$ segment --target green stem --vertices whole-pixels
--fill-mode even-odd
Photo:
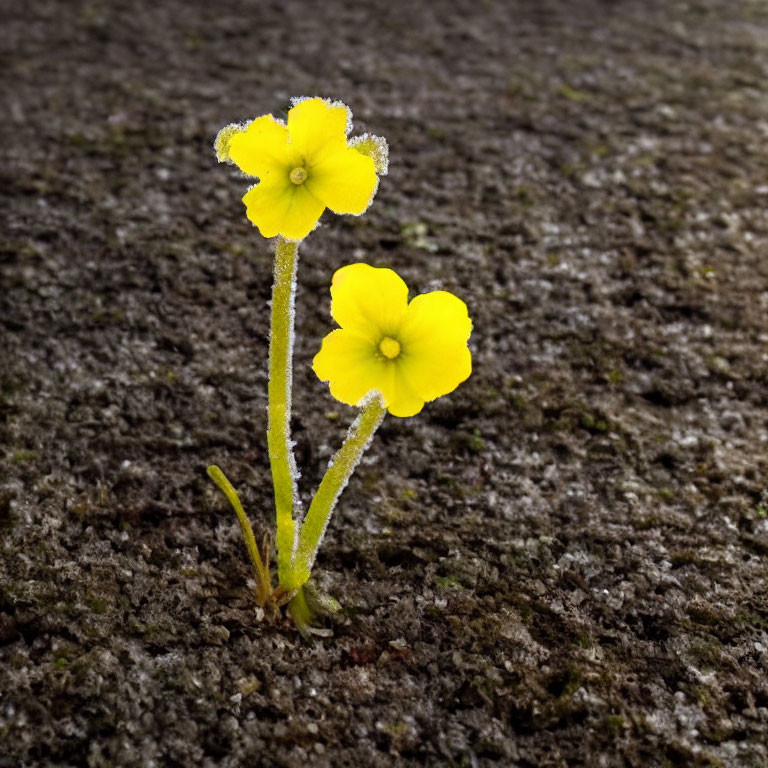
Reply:
[[[360,413],[350,429],[345,442],[329,463],[328,468],[312,501],[301,529],[295,558],[290,578],[284,585],[287,589],[296,589],[307,581],[319,547],[331,515],[340,495],[354,470],[371,441],[374,434],[383,419],[385,412],[379,393],[374,391],[367,398]]]
[[[294,507],[298,510],[299,500],[296,483],[297,473],[290,436],[291,393],[294,314],[298,244],[279,238],[276,245],[271,313],[271,330],[269,354],[268,417],[267,441],[275,496],[276,516],[276,545],[279,583],[283,584],[289,576],[296,543],[294,517]]]
[[[264,564],[257,546],[251,525],[245,513],[236,491],[219,467],[211,464],[207,469],[208,474],[226,496],[234,510],[240,524],[245,544],[255,572],[257,584],[257,601],[259,605],[264,606],[271,592],[271,587],[268,566]],[[265,552],[265,557],[269,556]]]

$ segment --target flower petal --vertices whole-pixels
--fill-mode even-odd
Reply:
[[[320,161],[327,153],[333,154],[348,143],[346,138],[351,122],[351,112],[344,104],[319,98],[312,98],[299,101],[289,110],[287,119],[290,142],[296,150],[309,164]]]
[[[380,391],[385,404],[393,415],[400,417],[415,415],[423,408],[424,400],[414,389],[405,376],[402,368],[396,360],[387,360],[377,353],[376,345],[350,331],[338,329],[325,337],[320,350],[313,360],[313,369],[321,380],[330,382],[330,390],[333,397],[342,402],[351,405],[359,405],[362,399],[373,389]]]
[[[324,338],[320,350],[313,359],[313,369],[321,380],[330,382],[331,394],[340,401],[350,405],[357,405],[364,396],[372,389],[380,387],[385,367],[384,362],[376,356],[376,348],[372,343],[349,331],[339,329],[332,332]]]
[[[378,185],[374,159],[344,145],[339,151],[330,154],[325,153],[320,161],[311,163],[308,170],[309,175],[306,184],[310,191],[328,207],[337,214],[349,214],[360,215],[369,207]]]
[[[268,238],[280,235],[289,240],[303,240],[315,226],[324,209],[324,205],[308,192],[304,185],[295,185],[284,179],[267,177],[266,180],[250,188],[243,198],[248,219],[258,227],[262,235]]]
[[[401,365],[403,374],[416,393],[426,401],[430,401],[453,390],[470,375],[472,370],[471,357],[467,344],[472,328],[466,305],[461,299],[444,290],[416,296],[410,303],[398,337],[402,345],[402,351],[398,361]]]
[[[398,417],[405,417],[412,416],[420,412],[425,404],[425,400],[410,383],[406,376],[407,370],[400,359],[392,361],[390,364],[394,370],[390,386],[382,390],[385,402],[391,414]]]
[[[395,336],[407,312],[408,287],[394,271],[384,268],[375,268],[363,263],[357,263],[343,267],[334,273],[331,288],[331,313],[336,322],[345,329],[352,331],[377,346],[383,336]]]
[[[285,170],[286,175],[298,162],[296,150],[289,144],[287,127],[274,119],[271,114],[256,118],[243,130],[230,136],[228,143],[228,158],[232,161],[246,174],[264,179],[270,173]]]

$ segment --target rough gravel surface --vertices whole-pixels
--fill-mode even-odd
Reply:
[[[0,12],[0,767],[499,766],[518,768],[763,767],[768,765],[768,376],[768,7],[763,0],[325,2],[5,0]],[[237,521],[203,470],[215,460],[237,484],[259,533],[269,530],[273,516],[265,436],[267,309],[271,283],[271,247],[246,220],[240,198],[249,182],[213,158],[213,136],[226,123],[286,109],[293,95],[327,95],[351,105],[357,130],[386,135],[392,165],[369,212],[361,218],[326,216],[301,249],[294,433],[305,495],[315,486],[354,413],[333,401],[309,365],[331,323],[328,288],[334,268],[358,260],[398,270],[415,293],[442,286],[466,299],[473,319],[474,376],[412,419],[388,418],[338,507],[316,567],[316,579],[345,609],[325,624],[333,635],[305,643],[287,620],[269,621],[256,611]]]

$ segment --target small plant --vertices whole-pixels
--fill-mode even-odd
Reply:
[[[314,591],[308,584],[314,560],[337,500],[387,411],[400,418],[418,413],[425,403],[452,391],[471,374],[471,358],[467,343],[472,327],[464,302],[446,291],[434,291],[408,300],[408,287],[395,272],[358,263],[337,269],[331,284],[331,314],[340,327],[326,336],[312,366],[319,378],[330,383],[330,393],[341,402],[362,408],[340,449],[333,458],[304,517],[297,489],[297,473],[290,436],[294,303],[299,243],[313,230],[326,207],[338,214],[360,215],[368,208],[377,190],[379,177],[387,173],[388,149],[385,139],[368,135],[348,140],[352,117],[346,105],[318,98],[294,100],[285,124],[267,114],[243,125],[229,125],[218,134],[215,146],[218,160],[230,162],[260,181],[245,194],[246,215],[266,238],[276,237],[270,333],[267,440],[275,495],[277,587],[273,588],[270,570],[270,541],[267,537],[259,548],[237,493],[218,466],[209,466],[208,473],[230,501],[239,520],[257,584],[256,601],[275,610],[285,604],[301,633],[316,631],[309,626],[314,612],[339,608],[333,600]]]

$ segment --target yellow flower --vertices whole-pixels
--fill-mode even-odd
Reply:
[[[313,369],[321,380],[330,382],[331,395],[342,402],[356,406],[370,390],[379,390],[391,415],[403,417],[419,413],[425,403],[452,391],[471,374],[471,357],[467,344],[472,328],[465,303],[450,292],[437,291],[417,296],[408,303],[408,287],[395,272],[358,263],[341,268],[334,275],[331,288],[331,314],[341,327],[326,336],[313,362]]]
[[[259,183],[249,189],[243,198],[247,216],[266,238],[280,235],[289,240],[301,241],[315,226],[326,207],[339,214],[362,214],[370,205],[378,185],[378,175],[387,172],[387,145],[384,139],[368,135],[348,141],[347,135],[351,125],[351,113],[344,104],[318,98],[296,100],[287,117],[286,125],[269,114],[258,118],[245,125],[230,125],[220,131],[215,146],[218,160],[233,162],[245,173],[259,178]]]

